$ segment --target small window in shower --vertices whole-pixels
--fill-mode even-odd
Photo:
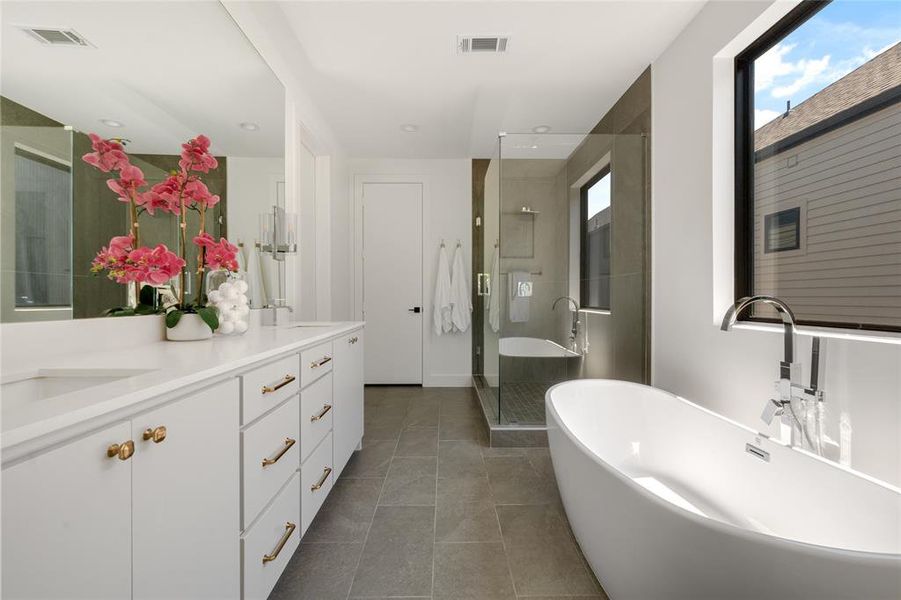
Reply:
[[[581,188],[581,256],[580,291],[582,308],[610,310],[611,242],[611,173],[609,167],[605,167]]]

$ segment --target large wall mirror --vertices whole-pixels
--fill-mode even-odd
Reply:
[[[254,247],[259,231],[259,215],[285,203],[285,93],[281,84],[219,2],[27,2],[2,2],[2,69],[0,73],[0,214],[2,270],[0,284],[0,321],[12,322],[99,317],[108,309],[127,304],[127,288],[89,270],[96,251],[129,228],[128,208],[107,186],[108,175],[85,163],[81,157],[92,150],[88,133],[122,140],[132,163],[140,168],[149,186],[164,180],[177,165],[182,143],[201,134],[208,136],[220,166],[203,177],[205,185],[222,200],[204,215],[207,231],[217,238],[226,237],[241,247],[243,268],[257,284],[250,302],[259,307],[280,294],[271,288],[273,267],[262,260]],[[179,234],[178,222],[157,213],[138,216],[142,238],[175,248]],[[189,230],[196,230],[200,216],[193,214]]]

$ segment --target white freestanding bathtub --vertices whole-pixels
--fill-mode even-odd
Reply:
[[[565,510],[585,556],[612,600],[739,599],[774,600],[787,598],[808,600],[841,599],[874,600],[901,598],[901,490],[762,437],[751,430],[667,392],[638,384],[605,380],[576,380],[555,385],[545,394],[550,451]]]

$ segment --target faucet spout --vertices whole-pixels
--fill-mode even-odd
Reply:
[[[723,318],[721,325],[721,331],[729,331],[743,312],[754,304],[762,303],[772,306],[779,312],[784,328],[784,359],[782,363],[782,373],[783,379],[791,379],[790,366],[794,359],[794,331],[796,319],[792,310],[784,301],[774,296],[762,295],[743,297],[728,309]]]
[[[579,326],[579,312],[580,308],[578,302],[571,297],[567,296],[561,296],[554,300],[552,307],[552,311],[556,309],[557,304],[562,300],[568,301],[572,307],[572,321],[570,337],[571,349],[575,351],[576,349],[576,340],[578,336]]]

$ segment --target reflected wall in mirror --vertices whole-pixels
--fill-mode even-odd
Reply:
[[[0,72],[0,261],[0,322],[96,317],[129,301],[127,288],[89,270],[98,250],[129,229],[128,207],[106,185],[110,176],[83,162],[81,156],[92,151],[88,133],[123,140],[132,164],[140,168],[149,186],[163,181],[177,166],[182,143],[202,133],[209,137],[220,167],[202,177],[209,190],[222,200],[206,214],[206,230],[216,238],[225,237],[241,246],[241,266],[252,286],[251,301],[256,308],[285,295],[274,288],[276,267],[256,252],[260,213],[271,212],[273,205],[285,206],[284,119],[284,88],[219,2],[178,3],[179,19],[172,19],[172,5],[148,1],[122,3],[29,1],[0,3],[2,31],[2,68]],[[142,243],[178,248],[178,220],[158,214],[139,216]],[[187,231],[197,231],[200,217],[190,213]],[[189,243],[188,268],[196,261],[196,248]],[[189,277],[185,292],[192,295],[195,280]]]

